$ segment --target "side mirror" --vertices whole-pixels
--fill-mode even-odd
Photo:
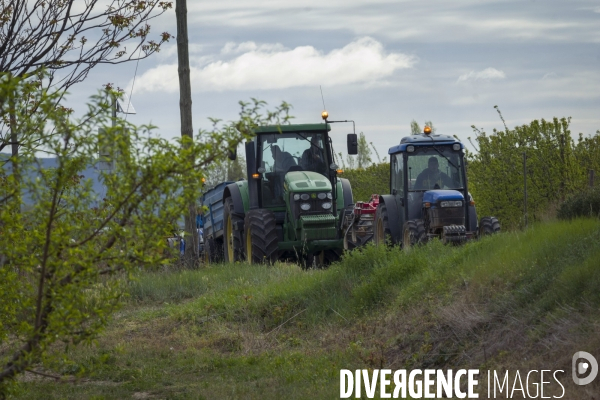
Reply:
[[[357,134],[352,133],[347,135],[347,151],[349,155],[358,155],[358,151]]]
[[[233,149],[235,150],[228,150],[228,158],[233,161],[236,160],[237,156],[237,150]]]

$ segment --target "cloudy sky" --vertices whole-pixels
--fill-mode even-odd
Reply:
[[[473,135],[471,125],[489,130],[503,126],[493,106],[498,105],[509,127],[543,118],[572,117],[572,133],[594,134],[600,127],[600,2],[596,0],[501,0],[422,1],[388,0],[373,1],[343,0],[324,1],[224,0],[210,2],[188,0],[188,10],[194,130],[211,127],[208,116],[232,121],[239,111],[238,101],[256,97],[274,106],[284,100],[292,104],[297,123],[319,122],[323,106],[319,85],[323,91],[325,103],[332,119],[352,119],[383,156],[410,131],[410,122],[432,120],[439,133],[457,135],[463,139]],[[136,63],[100,68],[91,73],[86,82],[72,89],[71,102],[79,103],[103,83],[110,82],[131,92],[137,114],[127,119],[135,123],[153,123],[159,127],[158,133],[166,138],[180,135],[176,42],[172,40],[157,56]],[[176,33],[175,14],[173,10],[153,22],[153,31]],[[333,129],[336,151],[345,150],[345,133],[351,132],[351,125],[336,124]]]

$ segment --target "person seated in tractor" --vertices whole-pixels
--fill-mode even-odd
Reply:
[[[274,161],[273,172],[282,173],[284,174],[288,172],[290,168],[297,165],[292,155],[288,152],[282,151],[277,145],[273,145],[271,148],[273,159]]]
[[[277,174],[277,178],[274,182],[274,197],[276,200],[282,199],[283,193],[283,183],[285,175],[291,168],[297,166],[296,162],[293,157],[289,152],[282,151],[277,145],[273,145],[271,148],[273,159],[274,160],[273,171]]]
[[[440,189],[445,186],[450,188],[454,186],[453,180],[446,174],[440,171],[439,170],[439,163],[436,157],[433,156],[428,159],[428,167],[419,174],[416,181],[415,185],[415,189]]]
[[[311,146],[303,152],[300,163],[303,169],[309,171],[317,172],[322,174],[326,172],[324,155],[322,147],[319,142],[320,142],[319,137],[315,135],[311,139]]]

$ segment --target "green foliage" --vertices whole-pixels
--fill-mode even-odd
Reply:
[[[369,201],[372,194],[385,194],[389,193],[389,181],[390,163],[380,163],[378,164],[373,164],[366,168],[362,169],[353,169],[345,170],[342,176],[350,181],[355,201]]]
[[[0,282],[0,395],[9,390],[17,375],[36,366],[50,370],[68,346],[92,342],[121,302],[124,284],[131,273],[147,266],[155,267],[166,262],[162,257],[172,222],[180,217],[188,204],[197,198],[206,167],[216,160],[225,159],[228,150],[237,146],[263,118],[260,113],[265,103],[259,102],[256,108],[242,108],[240,120],[201,135],[200,140],[193,142],[186,138],[171,142],[151,134],[152,126],[138,127],[119,119],[115,128],[111,127],[109,99],[119,93],[103,93],[93,97],[83,118],[76,121],[69,119],[69,110],[56,106],[61,94],[49,94],[28,81],[4,76],[0,81],[0,117],[10,120],[21,141],[36,144],[23,147],[18,157],[0,160],[4,164],[0,172],[0,274],[3,278]],[[98,146],[110,142],[115,169],[100,176],[105,189],[104,198],[99,198],[81,172],[97,162]],[[34,146],[56,157],[57,167],[51,170],[44,169],[37,160]],[[30,115],[26,101],[33,96],[40,113]],[[280,112],[273,112],[266,119],[279,120]],[[33,203],[24,207],[26,197]]]
[[[569,128],[570,118],[555,118],[551,121],[535,120],[529,124],[510,129],[496,130],[490,135],[474,127],[476,153],[468,153],[468,176],[472,193],[477,204],[479,215],[495,215],[506,228],[522,226],[524,221],[523,154],[527,156],[527,170],[528,208],[529,220],[541,220],[562,200],[572,193],[582,190],[585,186],[588,168],[600,168],[600,136],[584,138],[581,134],[577,143],[573,140]]]
[[[245,158],[238,154],[235,160],[225,159],[217,160],[208,167],[205,172],[206,176],[205,187],[210,188],[221,182],[228,181],[235,181],[246,178]]]
[[[141,274],[129,287],[132,299],[120,318],[111,325],[97,348],[78,349],[72,364],[62,366],[67,370],[85,370],[93,379],[86,385],[63,385],[40,380],[29,382],[21,398],[88,398],[94,395],[110,398],[130,398],[136,391],[167,398],[225,398],[229,396],[266,399],[335,397],[339,391],[339,369],[390,368],[424,368],[457,369],[484,362],[481,347],[487,347],[486,368],[499,370],[507,365],[517,370],[556,361],[556,353],[538,350],[550,348],[558,354],[572,354],[573,348],[588,348],[589,342],[581,342],[578,335],[582,318],[589,318],[585,338],[598,339],[596,324],[600,302],[600,271],[597,267],[600,226],[594,218],[535,225],[527,231],[503,233],[458,247],[443,245],[437,240],[407,252],[400,249],[370,246],[350,253],[326,270],[303,271],[295,265],[280,263],[267,267],[242,264],[218,265],[195,271],[169,271]],[[501,358],[511,352],[516,354],[514,359]]]
[[[343,168],[354,169],[358,168],[359,169],[365,168],[372,164],[373,161],[372,156],[372,151],[370,145],[372,146],[372,143],[368,143],[365,136],[363,132],[360,132],[358,135],[357,147],[358,153],[357,155],[347,155],[345,162],[341,153],[338,154]]]
[[[600,217],[600,186],[596,186],[595,188],[576,193],[571,196],[559,206],[557,213],[557,217],[561,219],[571,219],[581,217]]]
[[[423,131],[418,123],[413,119],[411,122],[410,126],[411,130],[411,135],[419,135],[423,133]],[[432,129],[431,133],[433,134],[436,132],[436,128],[433,125],[432,121],[431,120],[429,121],[425,121],[424,126],[428,126]]]

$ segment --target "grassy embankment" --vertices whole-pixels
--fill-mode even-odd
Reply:
[[[22,398],[177,398],[330,399],[339,397],[339,369],[367,368],[413,369],[418,368],[471,368],[503,370],[562,369],[568,372],[560,379],[567,391],[567,398],[592,399],[591,391],[600,392],[598,380],[587,388],[575,387],[570,378],[571,355],[579,349],[600,355],[600,223],[596,219],[538,225],[525,232],[505,233],[460,247],[443,246],[438,242],[407,252],[370,247],[353,253],[329,269],[304,272],[294,265],[278,264],[274,266],[216,265],[193,271],[178,271],[143,274],[130,288],[130,298],[94,347],[70,349],[75,364],[56,365],[56,369],[72,373],[84,372],[85,379],[74,385],[32,378],[25,385]]]

